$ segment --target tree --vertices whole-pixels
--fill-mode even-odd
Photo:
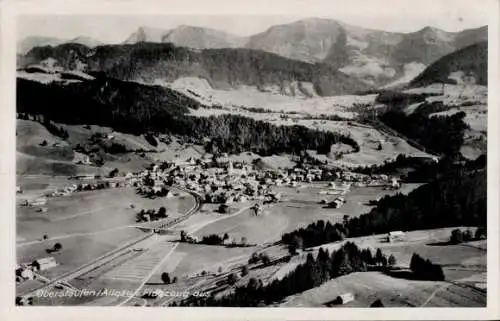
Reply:
[[[246,245],[247,243],[247,238],[245,237],[241,237],[241,243],[240,241],[241,245]]]
[[[47,240],[48,239],[48,235],[46,234],[43,235],[43,240]]]
[[[228,232],[227,234],[226,232],[223,236],[223,241],[230,239],[229,238]]]
[[[119,172],[120,171],[116,168],[114,169],[109,173],[109,177],[111,178],[116,177]]]
[[[248,275],[249,271],[249,270],[248,266],[244,265],[246,266],[243,266],[241,273],[242,276],[244,276]]]
[[[179,278],[175,277],[172,279],[172,283],[177,283],[178,279]]]
[[[268,265],[270,263],[270,259],[267,253],[261,253],[259,257],[260,257],[261,262],[265,265]]]
[[[373,302],[370,306],[371,307],[384,307],[384,306],[381,300],[379,299],[377,299],[377,300]]]
[[[166,209],[163,205],[161,208],[160,206],[158,213],[157,212],[158,217],[162,218],[166,218],[167,217],[166,210]]]
[[[167,272],[163,272],[161,275],[161,278],[164,284],[170,284],[171,282],[169,274]]]
[[[259,255],[255,252],[251,254],[251,256],[248,261],[249,264],[254,264],[259,262],[260,260],[260,259]]]
[[[229,206],[225,204],[221,204],[218,209],[218,212],[222,214],[227,214],[229,209]]]
[[[219,267],[217,271],[218,273],[222,273],[222,267]]]
[[[288,247],[289,252],[292,256],[297,254],[298,250],[301,250],[303,247],[303,239],[300,237],[296,235],[292,238],[292,240]]]
[[[450,243],[454,244],[458,244],[463,242],[463,235],[460,229],[455,229],[453,230],[452,230],[450,238]]]
[[[180,234],[180,238],[181,242],[186,242],[187,234],[185,230],[181,230]]]
[[[397,262],[395,256],[391,254],[389,257],[388,262],[389,266],[391,267],[395,266]]]
[[[62,249],[62,245],[59,243],[55,243],[53,247],[53,250],[56,251],[60,251]]]
[[[481,239],[486,237],[486,228],[484,227],[478,227],[475,232],[475,238],[477,239]]]
[[[227,279],[227,283],[231,285],[234,285],[238,280],[238,278],[236,274],[234,273],[232,273],[228,275]]]
[[[375,258],[375,263],[378,264],[382,264],[385,257],[384,256],[380,248],[379,247],[376,251]]]
[[[463,238],[464,242],[467,242],[472,240],[473,238],[473,234],[471,230],[467,229],[464,233],[463,231]]]

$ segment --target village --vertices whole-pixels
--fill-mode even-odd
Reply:
[[[47,212],[46,204],[47,198],[54,197],[67,196],[77,192],[113,188],[132,187],[136,189],[137,193],[149,197],[173,197],[170,186],[174,185],[182,187],[200,195],[203,203],[221,204],[220,212],[225,213],[224,208],[234,203],[244,203],[248,201],[261,201],[265,204],[278,202],[281,197],[280,193],[274,192],[272,187],[280,187],[303,188],[309,184],[320,183],[327,183],[329,187],[318,192],[324,196],[321,203],[338,209],[344,202],[343,196],[348,192],[351,186],[360,187],[383,187],[389,189],[400,189],[400,183],[398,178],[385,175],[368,175],[357,173],[344,169],[324,169],[317,165],[311,165],[289,169],[270,169],[262,170],[251,164],[231,160],[228,156],[224,154],[217,158],[212,157],[190,158],[184,161],[178,161],[154,163],[142,171],[121,173],[116,169],[107,177],[103,177],[93,174],[71,177],[76,182],[47,193],[42,197],[24,201],[21,206],[38,207],[39,212]],[[17,186],[16,193],[22,193],[22,186]]]
[[[40,197],[24,201],[19,205],[35,208],[38,213],[48,213],[48,204],[51,198],[68,196],[74,193],[114,188],[133,188],[138,195],[149,198],[161,197],[167,199],[177,195],[172,186],[183,188],[199,196],[202,203],[216,205],[216,212],[220,214],[228,214],[231,206],[240,203],[254,202],[251,211],[257,216],[261,214],[264,206],[282,201],[282,195],[273,189],[280,187],[299,189],[316,184],[326,187],[318,191],[322,198],[319,203],[331,208],[339,208],[345,203],[344,195],[350,191],[351,186],[380,186],[397,190],[400,186],[398,179],[384,175],[366,175],[338,169],[325,169],[315,165],[285,169],[260,169],[253,165],[230,160],[227,155],[217,158],[210,157],[190,158],[184,161],[152,163],[148,168],[138,172],[120,172],[116,169],[107,178],[92,174],[71,177],[69,181],[75,181],[66,186],[46,193]],[[58,265],[54,257],[49,256],[16,266],[16,282],[20,283],[37,278],[37,272],[53,268]],[[137,222],[153,221],[168,218],[163,207],[156,214],[154,210],[141,210],[137,215]],[[220,243],[224,245],[241,246],[248,246],[245,240],[238,242],[231,238],[220,236]],[[197,243],[203,240],[187,233],[181,236],[181,242]],[[16,193],[23,194],[22,186],[16,186]],[[60,248],[54,248],[49,252],[57,252]],[[129,208],[135,208],[134,204],[129,204]],[[48,238],[45,234],[44,239]]]

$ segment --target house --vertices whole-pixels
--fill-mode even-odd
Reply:
[[[54,267],[58,265],[54,257],[46,257],[44,258],[38,259],[34,261],[31,265],[32,265],[34,269],[40,271],[49,269]]]
[[[39,198],[29,203],[30,206],[42,206],[46,204],[47,200],[46,198]]]
[[[395,240],[400,240],[404,239],[405,235],[406,234],[402,231],[392,231],[387,234],[387,242],[391,242]]]
[[[345,202],[344,198],[342,197],[338,197],[331,203],[332,207],[336,208],[340,208]]]
[[[335,301],[336,304],[345,304],[349,302],[354,301],[354,295],[351,293],[345,293],[338,296]]]
[[[81,176],[79,177],[83,180],[94,180],[95,178],[95,174],[88,174],[86,175]]]
[[[21,280],[31,280],[35,278],[33,271],[31,269],[24,267],[18,267],[16,270],[16,276],[20,277]]]
[[[77,164],[87,164],[85,165],[91,164],[90,158],[88,155],[78,152],[74,152],[74,155],[73,162]]]
[[[398,180],[396,178],[392,178],[391,181],[391,187],[395,189],[399,189],[400,188],[400,184]]]

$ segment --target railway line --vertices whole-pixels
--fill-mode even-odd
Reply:
[[[154,230],[161,229],[165,230],[187,219],[198,212],[201,207],[201,196],[194,192],[179,186],[173,186],[173,187],[190,194],[195,198],[195,205],[183,215],[171,221],[165,223],[161,223],[154,227],[154,229],[116,249],[113,250],[101,256],[89,263],[87,263],[73,270],[51,280],[51,281],[18,296],[24,298],[29,298],[39,291],[51,288],[58,284],[67,282],[89,272],[105,265],[119,257],[132,251],[135,247],[140,246],[140,242],[145,242],[155,234]]]

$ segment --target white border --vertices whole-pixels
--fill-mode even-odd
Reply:
[[[223,0],[191,0],[158,2],[149,0],[113,1],[63,1],[28,1],[2,2],[1,13],[1,84],[0,127],[2,131],[0,138],[0,202],[2,217],[0,239],[3,256],[0,266],[1,301],[0,320],[66,320],[70,319],[87,320],[136,320],[140,318],[187,320],[203,319],[208,320],[282,320],[407,320],[411,319],[450,320],[462,320],[499,319],[499,236],[499,174],[500,102],[498,93],[499,83],[499,2],[494,0],[478,0],[475,5],[484,7],[489,15],[489,89],[488,129],[488,308],[432,308],[350,309],[312,308],[170,308],[166,309],[122,307],[118,308],[84,307],[67,308],[59,307],[43,307],[15,308],[13,299],[14,283],[12,273],[15,262],[15,191],[15,116],[15,73],[16,45],[15,28],[16,16],[22,14],[109,14],[124,15],[135,14],[170,15],[174,14],[205,15],[209,14],[226,15],[240,14],[249,15],[268,15],[323,16],[328,10],[335,13],[335,7],[343,5],[341,1],[315,0],[311,1],[283,0],[266,1],[262,0],[235,1]],[[404,10],[404,0],[364,0],[381,2],[381,10]],[[436,0],[432,2],[451,6],[461,1]],[[421,0],[423,10],[431,3],[427,0]]]

